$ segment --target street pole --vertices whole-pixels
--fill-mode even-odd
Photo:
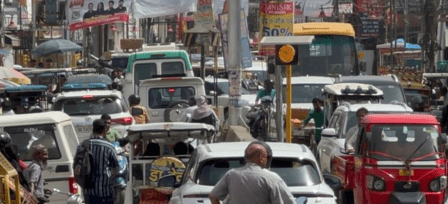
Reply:
[[[241,5],[240,0],[231,0],[227,2],[229,2],[228,36],[229,64],[229,70],[236,71],[239,83],[240,86],[241,78],[241,44],[240,46],[241,38],[241,14],[240,16],[241,9]],[[239,125],[239,117],[241,114],[241,107],[236,107],[235,104],[236,100],[229,100],[229,115],[228,117],[229,121],[228,125]],[[229,84],[229,90],[232,86],[232,84]],[[229,80],[230,83],[233,80]],[[240,91],[241,87],[239,87]]]
[[[32,0],[31,3],[32,1],[32,23],[31,21],[32,27],[32,48],[33,50],[36,46],[36,22],[37,10],[36,1]]]
[[[407,43],[408,43],[409,27],[409,17],[408,4],[408,0],[405,0],[405,6],[404,10],[405,16],[405,46],[406,44]]]
[[[291,83],[292,69],[292,65],[286,65],[286,75],[287,79],[286,96],[286,102],[287,106],[286,111],[286,141],[287,143],[291,143],[292,141],[292,137],[291,118],[291,112],[292,92],[292,87]],[[280,98],[282,97],[278,97],[276,98]],[[278,141],[281,142],[283,141]]]
[[[4,47],[5,45],[4,39],[5,37],[5,22],[4,7],[3,0],[0,0],[0,16],[1,14],[0,18],[1,20],[0,35],[1,39],[0,40],[0,48]]]
[[[285,120],[283,116],[283,100],[282,96],[283,90],[283,81],[282,70],[282,66],[276,66],[275,69],[275,89],[277,94],[276,99],[276,109],[275,122],[277,138],[277,142],[283,142],[285,138],[285,137],[283,129],[283,121]],[[287,120],[285,121],[286,125],[290,124],[290,121]],[[279,2],[285,2],[285,0],[279,0]],[[271,63],[275,64],[275,58]]]

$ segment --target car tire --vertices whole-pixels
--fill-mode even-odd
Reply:
[[[349,191],[339,190],[338,196],[339,195],[338,201],[339,200],[338,204],[354,204],[354,198],[353,191]]]
[[[167,122],[175,122],[171,120],[170,115],[171,111],[173,111],[175,109],[184,109],[190,107],[189,104],[190,103],[186,100],[177,100],[179,101],[175,101],[170,104],[169,104],[168,108],[165,109],[164,114],[164,121]]]

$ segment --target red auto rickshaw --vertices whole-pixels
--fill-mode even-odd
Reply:
[[[404,203],[411,204],[441,204],[446,202],[447,173],[445,149],[446,135],[441,133],[441,128],[436,118],[432,115],[418,114],[368,114],[361,122],[354,153],[333,157],[333,173],[340,178],[343,188],[340,193],[342,200],[351,199],[343,197],[353,193],[354,204],[376,204],[380,203],[397,204]]]

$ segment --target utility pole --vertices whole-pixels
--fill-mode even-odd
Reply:
[[[283,100],[282,96],[283,90],[283,79],[282,72],[283,66],[276,66],[275,69],[275,80],[276,100],[276,109],[275,122],[277,138],[277,142],[283,142],[285,138],[283,126],[283,121],[285,120],[283,116]],[[275,67],[275,57],[274,59],[273,57],[272,62]],[[278,2],[285,2],[285,0],[278,0]],[[285,123],[291,123],[291,121],[285,121]]]
[[[406,44],[407,43],[408,43],[409,27],[409,19],[408,2],[410,0],[405,0],[404,11],[405,17],[404,21],[405,19],[405,35],[404,40],[405,38],[405,46]]]
[[[228,0],[229,7],[228,22],[228,39],[229,61],[228,66],[229,64],[229,70],[235,71],[238,79],[236,80],[241,81],[241,44],[240,46],[241,38],[241,14],[240,16],[241,8],[241,4],[240,0]],[[231,99],[229,102],[229,114],[228,118],[229,120],[228,124],[231,126],[239,125],[239,119],[241,114],[242,108],[234,106],[238,100]],[[233,86],[229,83],[229,89]],[[229,82],[233,80],[230,79]],[[241,90],[241,87],[238,89]],[[229,97],[233,98],[232,96]]]
[[[0,24],[0,38],[1,36],[0,43],[0,48],[4,47],[5,45],[4,39],[5,37],[5,20],[4,9],[3,0],[0,0],[0,21],[1,19]]]
[[[424,34],[421,42],[423,51],[421,56],[425,55],[427,57],[423,57],[424,62],[428,61],[428,67],[422,66],[427,69],[424,71],[428,71],[434,73],[436,72],[435,61],[435,45],[437,34],[437,17],[439,13],[436,5],[435,0],[426,0],[424,4],[423,9]],[[422,63],[422,65],[426,65],[426,63]]]
[[[31,29],[32,33],[32,49],[34,49],[36,45],[36,24],[37,8],[36,1],[32,0],[31,3],[32,1],[32,23],[31,21],[32,27]]]

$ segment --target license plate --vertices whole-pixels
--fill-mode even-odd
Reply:
[[[403,170],[399,170],[399,176],[413,176],[414,175],[414,171],[412,169],[410,172],[406,170],[402,169]]]

